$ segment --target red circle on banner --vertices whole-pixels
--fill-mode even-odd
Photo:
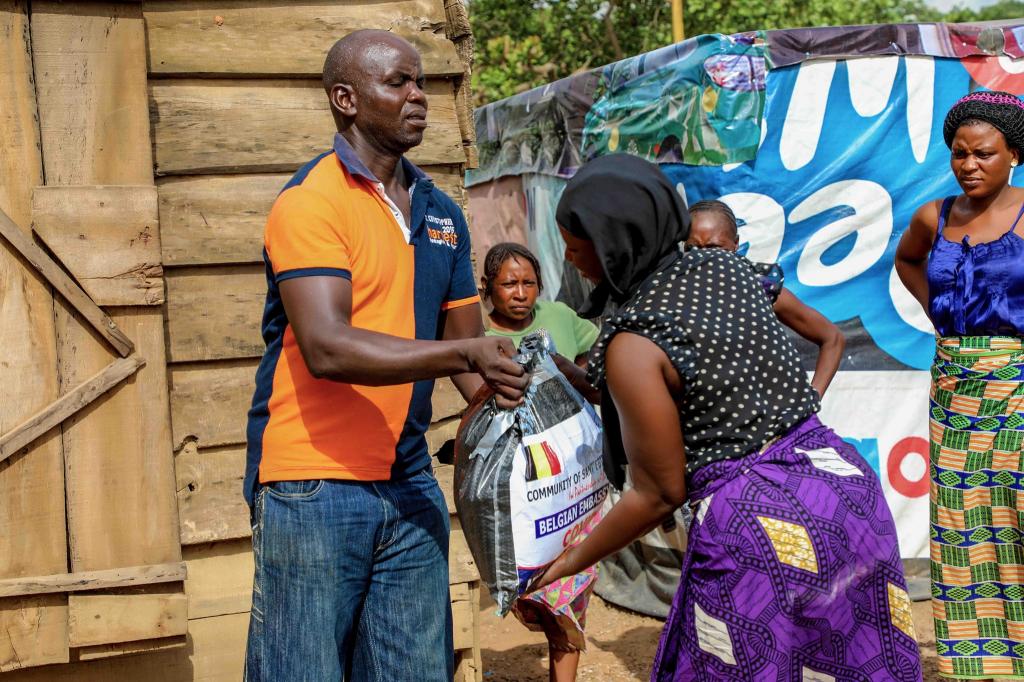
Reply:
[[[915,498],[927,495],[929,491],[929,442],[921,437],[908,437],[899,441],[890,452],[887,463],[887,471],[890,483],[895,491],[909,498]],[[919,480],[911,481],[904,476],[902,470],[902,464],[905,458],[913,454],[918,454],[924,461],[925,465],[923,475]]]

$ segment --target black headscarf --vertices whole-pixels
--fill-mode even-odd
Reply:
[[[688,237],[690,225],[689,214],[681,197],[657,165],[632,155],[614,154],[596,158],[583,166],[567,184],[557,207],[556,218],[559,225],[573,235],[593,242],[605,274],[605,280],[596,287],[580,312],[582,317],[596,317],[603,312],[609,298],[620,305],[632,297],[647,278],[665,268],[678,257],[680,243]]]
[[[656,165],[632,155],[614,154],[591,160],[568,182],[557,207],[556,218],[559,225],[574,236],[591,241],[601,262],[605,278],[595,289],[579,313],[582,317],[595,317],[603,313],[609,298],[621,305],[630,299],[646,281],[672,264],[680,256],[680,244],[689,236],[690,222],[689,214],[680,195]],[[600,382],[604,441],[604,468],[612,484],[621,491],[625,478],[626,458],[617,411],[605,382]]]

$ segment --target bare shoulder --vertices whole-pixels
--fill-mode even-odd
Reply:
[[[926,202],[917,208],[911,219],[909,228],[918,232],[934,236],[937,230],[943,199],[937,199]]]
[[[641,392],[654,379],[661,377],[673,393],[680,388],[681,381],[678,373],[665,351],[649,338],[635,333],[623,331],[615,335],[609,344],[606,354],[606,365],[609,384],[614,389],[618,386],[620,390],[626,386],[633,386]]]

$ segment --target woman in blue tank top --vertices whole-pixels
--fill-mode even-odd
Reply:
[[[1024,677],[1024,545],[1021,534],[1024,506],[1024,287],[1024,189],[1008,185],[1024,149],[1024,102],[1007,92],[978,92],[963,97],[946,116],[943,135],[951,151],[951,167],[963,194],[926,203],[917,210],[896,251],[896,269],[904,284],[928,313],[937,335],[930,408],[931,543],[933,608],[940,674],[956,678]]]

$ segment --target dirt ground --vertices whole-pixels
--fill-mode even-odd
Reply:
[[[621,682],[647,680],[662,626],[662,622],[614,606],[594,596],[588,611],[587,650],[582,656],[579,678],[581,682]],[[547,646],[543,634],[528,631],[512,615],[502,620],[495,615],[494,603],[486,595],[481,603],[480,632],[485,682],[543,682],[547,680]],[[914,622],[921,648],[925,682],[939,681],[936,666],[933,629],[930,602],[913,602]]]

